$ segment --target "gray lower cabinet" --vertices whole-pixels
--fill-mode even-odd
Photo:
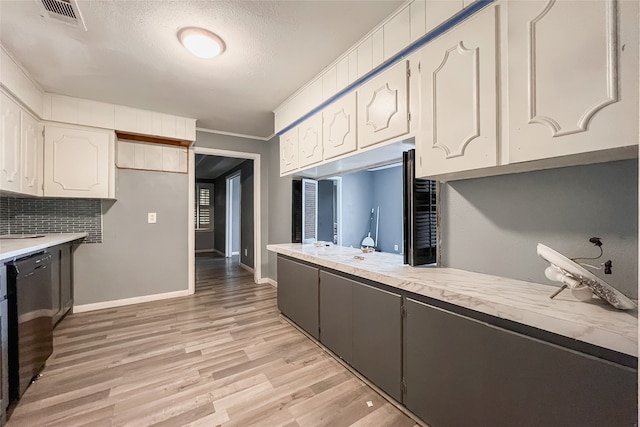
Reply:
[[[73,290],[72,267],[72,252],[73,248],[72,244],[64,244],[49,248],[48,251],[51,255],[52,293],[53,324],[56,324],[69,312],[73,305]]]
[[[376,288],[324,271],[320,271],[320,341],[327,347],[375,384],[395,399],[401,401],[402,360],[401,355],[402,326],[401,309],[402,299],[400,295]]]
[[[319,269],[297,262],[279,256],[277,262],[278,279],[277,294],[278,307],[281,312],[312,336],[319,340],[318,283],[318,277]]]
[[[637,371],[516,333],[502,329],[407,298],[406,305],[404,371],[406,386],[405,405],[432,427],[463,426],[563,426],[631,426],[637,424]]]
[[[357,285],[357,282],[320,270],[320,342],[349,364],[353,363],[353,324],[352,320],[353,304],[353,287]]]

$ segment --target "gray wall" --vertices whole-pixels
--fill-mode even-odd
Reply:
[[[372,197],[372,182],[370,173],[365,171],[344,175],[342,179],[342,246],[360,248],[363,239],[367,236],[369,229],[371,210],[373,206]],[[372,237],[375,237],[375,224],[372,228]]]
[[[231,198],[231,213],[232,221],[231,238],[232,252],[235,253],[240,253],[240,181],[240,177],[236,177],[231,180],[232,191]],[[243,203],[243,210],[247,211],[246,207]],[[251,234],[252,239],[253,241],[253,232]],[[245,229],[242,233],[246,234]],[[251,217],[252,215],[252,209],[251,211]]]
[[[372,179],[372,205],[380,208],[380,222],[378,236],[378,250],[391,253],[401,253],[403,249],[403,193],[402,170],[401,166],[370,172]],[[394,249],[397,244],[398,250]]]
[[[334,199],[333,195],[334,191],[334,180],[320,180],[318,183],[318,203],[317,208],[318,210],[317,217],[318,222],[317,237],[318,241],[333,242],[333,217]]]
[[[292,176],[279,177],[279,148],[278,137],[274,137],[268,143],[269,150],[268,155],[270,167],[268,173],[268,217],[272,219],[268,223],[268,243],[274,244],[291,242],[291,230]],[[277,281],[277,272],[276,263],[277,257],[275,253],[269,251],[267,259],[268,263],[268,277]]]
[[[103,239],[101,244],[80,244],[74,254],[74,299],[76,305],[87,304],[176,291],[188,289],[188,222],[193,220],[188,213],[188,175],[184,174],[118,169],[116,181],[116,191],[117,201],[103,201]],[[157,212],[157,224],[147,224],[147,212]]]
[[[252,268],[254,267],[254,224],[253,220],[254,210],[254,195],[253,191],[254,187],[253,160],[247,160],[226,172],[215,180],[214,185],[215,189],[214,196],[214,238],[215,250],[223,254],[225,253],[226,237],[226,177],[240,171],[240,178],[235,182],[239,184],[237,195],[241,197],[235,201],[241,202],[240,223],[236,224],[235,233],[240,232],[239,239],[233,243],[232,251],[236,252],[240,252],[240,262]],[[246,256],[243,254],[246,248]]]
[[[269,260],[269,255],[266,249],[266,245],[269,240],[269,232],[270,224],[269,220],[270,184],[269,179],[270,168],[269,164],[270,160],[270,143],[264,141],[226,135],[222,135],[198,131],[196,137],[195,146],[224,150],[259,154],[261,162],[261,172],[260,176],[261,184],[260,190],[261,194],[261,215],[260,219],[261,223],[261,265],[262,277],[272,277],[267,274],[270,270]],[[253,258],[253,239],[249,248],[249,242],[241,242],[242,247],[248,247],[248,256],[251,259],[241,260],[245,265],[256,267]],[[247,190],[242,190],[243,194],[250,197],[253,202],[253,183],[250,188],[246,182],[247,186]],[[250,225],[243,222],[242,226],[246,231],[250,226],[253,231],[253,217],[251,217]],[[276,173],[279,173],[279,161],[276,165]],[[274,270],[275,268],[275,257],[274,259]]]
[[[569,257],[591,256],[599,253],[587,239],[595,235],[603,240],[604,258],[590,263],[596,265],[609,259],[613,260],[613,275],[593,272],[630,297],[637,298],[638,269],[638,171],[637,160],[615,162],[452,182],[442,185],[441,193],[442,245],[442,265],[446,266],[547,284],[553,284],[543,275],[547,263],[536,256],[536,244],[540,242]]]

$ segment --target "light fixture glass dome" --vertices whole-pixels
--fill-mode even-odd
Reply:
[[[182,29],[178,33],[178,38],[185,48],[194,55],[201,58],[209,59],[219,55],[224,51],[225,45],[222,39],[210,31],[200,28],[191,27]]]

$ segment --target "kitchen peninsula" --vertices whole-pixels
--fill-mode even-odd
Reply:
[[[604,425],[616,418],[615,426],[635,418],[637,399],[637,310],[618,311],[596,297],[588,303],[580,302],[565,292],[553,300],[549,299],[556,287],[448,268],[405,266],[400,256],[376,252],[365,254],[354,248],[292,244],[268,245],[268,250],[278,253],[278,298],[280,310],[290,319],[390,396],[428,423],[436,425],[504,425],[525,419],[532,425],[566,422],[570,425]],[[452,409],[457,405],[478,410],[463,413]],[[553,403],[559,398],[572,400],[565,405]],[[299,294],[297,288],[306,289],[308,299]],[[606,408],[597,404],[606,398]],[[290,292],[295,294],[295,302],[291,303]],[[296,310],[296,305],[305,306],[303,311]]]

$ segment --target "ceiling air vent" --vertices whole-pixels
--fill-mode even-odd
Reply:
[[[86,31],[86,28],[76,0],[35,0],[41,10],[42,14],[44,18],[61,22],[74,27],[82,29]]]

